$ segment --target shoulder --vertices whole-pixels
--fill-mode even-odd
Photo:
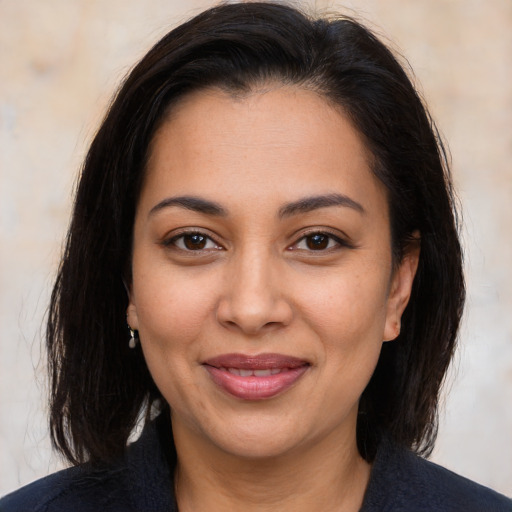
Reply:
[[[91,469],[84,466],[79,466],[63,470],[34,482],[6,496],[0,500],[0,512],[32,511],[37,512],[54,512],[67,510],[75,512],[82,512],[95,510],[112,511],[131,510],[132,508],[129,502],[123,477],[124,469],[120,467],[112,467],[108,470]]]
[[[117,460],[102,468],[93,467],[87,464],[66,469],[32,483],[0,499],[0,512],[98,512],[127,512],[131,511],[160,512],[174,510],[174,498],[172,492],[170,468],[161,443],[157,425],[153,422],[147,426],[138,441],[128,446],[124,454]],[[169,430],[167,436],[171,435]]]
[[[388,441],[384,441],[375,461],[363,508],[363,512],[383,511],[387,510],[395,512],[401,511],[414,512],[432,511],[441,512],[512,512],[512,500],[492,490],[454,473]]]
[[[479,511],[512,512],[512,500],[492,490],[422,458],[410,452],[406,452],[403,476],[408,478],[411,485],[410,490],[404,490],[404,496],[412,494],[417,502],[430,503],[436,507],[431,510],[445,511]]]

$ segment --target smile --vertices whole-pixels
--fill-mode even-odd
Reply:
[[[281,368],[283,369],[278,368],[254,370],[247,369],[231,368],[224,368],[220,367],[221,370],[227,370],[230,374],[238,375],[244,377],[254,376],[259,377],[264,377],[277,374],[283,372],[288,371],[288,368]]]
[[[203,365],[215,384],[230,395],[243,400],[257,401],[271,398],[285,391],[295,384],[304,374],[310,366],[308,362],[297,358],[276,354],[264,354],[257,356],[248,356],[241,354],[228,354],[204,361]]]

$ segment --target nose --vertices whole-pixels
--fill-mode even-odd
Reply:
[[[225,281],[225,285],[217,309],[217,318],[220,323],[231,330],[239,330],[245,334],[255,336],[289,325],[293,317],[293,309],[291,303],[285,296],[282,279],[282,274],[277,265],[267,253],[260,254],[242,255],[234,260],[226,270],[228,274]]]

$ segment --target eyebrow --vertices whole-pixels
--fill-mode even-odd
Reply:
[[[323,195],[305,197],[293,202],[283,205],[279,210],[278,214],[279,218],[284,218],[303,213],[307,213],[318,209],[335,206],[341,206],[351,208],[362,214],[367,213],[362,205],[349,197],[341,194],[327,194]],[[219,204],[213,201],[193,196],[178,196],[164,199],[154,206],[149,212],[149,216],[153,215],[165,208],[176,206],[204,214],[214,216],[228,216],[228,211]]]
[[[322,195],[306,197],[282,206],[279,211],[279,218],[289,217],[297,214],[310,212],[322,208],[336,206],[341,206],[350,208],[355,210],[364,215],[366,212],[362,205],[356,201],[345,195],[339,194],[329,194],[325,195]]]
[[[227,212],[221,205],[215,202],[197,197],[191,196],[179,196],[177,197],[173,197],[167,198],[158,203],[150,210],[149,215],[150,216],[165,208],[169,207],[178,206],[190,210],[208,215],[217,216],[226,216]]]

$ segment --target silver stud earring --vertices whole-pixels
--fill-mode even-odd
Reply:
[[[138,339],[138,332],[137,330],[133,330],[130,326],[128,326],[130,333],[131,337],[129,341],[129,347],[130,349],[134,349],[136,347]]]

